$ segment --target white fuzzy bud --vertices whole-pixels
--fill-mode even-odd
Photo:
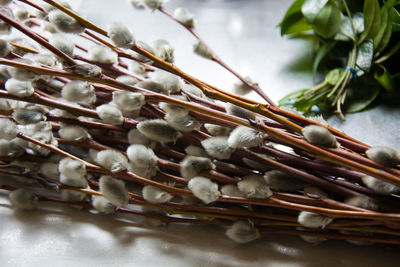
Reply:
[[[39,173],[47,178],[49,178],[53,180],[58,180],[60,175],[58,168],[58,163],[49,162],[45,162],[40,165]]]
[[[188,11],[187,9],[183,8],[178,8],[174,10],[174,16],[176,19],[178,21],[187,27],[192,28],[194,27],[194,21],[193,14]]]
[[[250,93],[253,89],[247,85],[243,82],[242,81],[238,81],[238,82],[234,84],[233,91],[236,94],[241,95],[245,95]],[[247,77],[244,79],[250,83],[253,83],[253,81],[248,77]]]
[[[400,192],[400,187],[394,185],[390,183],[388,183],[378,179],[371,176],[363,176],[362,179],[363,183],[370,189],[380,194],[386,194],[384,195],[395,194],[399,192]]]
[[[124,121],[124,118],[121,112],[115,105],[111,104],[104,104],[97,107],[96,108],[96,113],[97,111],[99,117],[106,123],[114,125],[122,125]]]
[[[81,142],[91,138],[90,134],[88,132],[85,128],[79,126],[71,125],[61,125],[60,129],[59,129],[58,133],[60,137],[66,140],[71,141]]]
[[[185,132],[187,132],[195,130],[199,130],[201,126],[201,123],[197,120],[191,116],[187,114],[182,116],[178,116],[170,114],[166,114],[165,119],[169,125],[178,130]]]
[[[324,119],[322,115],[318,115],[314,116],[310,116],[306,118],[309,119],[313,121],[318,123],[319,124],[323,125],[328,126],[328,124],[326,120]]]
[[[12,121],[6,118],[0,118],[0,137],[1,139],[10,140],[15,139],[18,133],[18,128],[16,124]]]
[[[138,83],[138,80],[135,78],[129,75],[121,75],[116,78],[116,81],[120,82],[125,84],[134,86],[135,85]]]
[[[4,139],[0,139],[0,156],[4,156],[15,157],[24,154],[25,150],[17,144],[17,139],[12,139],[11,141]]]
[[[140,144],[146,146],[152,146],[153,141],[148,138],[144,135],[137,129],[131,129],[128,133],[128,140],[129,144]]]
[[[14,111],[12,115],[14,120],[20,124],[24,125],[29,124],[34,124],[45,120],[46,116],[44,115],[42,110],[34,109],[23,108],[19,108],[15,110]]]
[[[143,0],[143,2],[146,6],[147,7],[153,10],[157,9],[162,7],[163,3],[163,0]]]
[[[21,21],[25,20],[29,18],[29,13],[27,9],[23,7],[17,7],[13,9],[14,16],[20,21]]]
[[[11,51],[11,48],[9,44],[6,40],[2,39],[0,39],[0,57],[3,57],[1,58],[8,56]]]
[[[142,0],[131,0],[129,1],[134,8],[139,9],[144,9],[145,5],[144,7],[144,4]]]
[[[194,145],[190,145],[185,148],[185,152],[187,155],[199,157],[208,157],[208,155],[204,149],[200,147]]]
[[[110,48],[102,46],[93,46],[88,49],[88,55],[89,59],[95,62],[105,64],[116,64],[118,61],[118,57],[117,53],[110,49]]]
[[[216,158],[217,159],[229,159],[231,155],[234,151],[234,149],[229,146],[228,143],[228,138],[226,137],[211,137],[202,141],[201,142],[201,143],[206,152],[211,156]]]
[[[102,69],[99,67],[95,65],[86,63],[81,63],[83,64],[78,64],[70,67],[73,73],[77,74],[84,77],[98,77],[102,73]]]
[[[34,79],[38,77],[39,76],[35,73],[29,70],[23,68],[15,67],[8,66],[7,69],[11,77],[17,80],[24,81],[29,81]],[[30,60],[23,58],[18,58],[13,61],[29,65],[34,65],[34,62]]]
[[[141,81],[136,84],[137,87],[152,91],[152,92],[164,94],[167,94],[168,92],[164,86],[163,84],[151,80],[147,80],[145,81]]]
[[[310,212],[305,211],[301,211],[298,216],[298,220],[297,218],[298,223],[308,228],[325,228],[326,226],[327,225],[333,221],[333,219],[329,217],[322,215]]]
[[[178,131],[172,127],[165,121],[161,119],[154,119],[152,120],[148,120],[138,123],[137,128],[140,132],[148,138],[159,142],[165,143],[174,142],[183,135]]]
[[[183,116],[188,114],[188,110],[180,106],[164,102],[160,102],[159,105],[160,108],[166,112],[174,116],[179,116],[177,117]],[[187,99],[185,96],[177,95],[170,95],[170,97],[172,97],[182,101],[187,101]]]
[[[212,59],[214,55],[212,51],[202,42],[201,41],[197,41],[193,46],[193,52],[198,55],[204,58],[208,59]]]
[[[242,192],[245,196],[249,198],[264,199],[271,197],[273,193],[265,182],[262,176],[254,174],[246,176],[244,178],[243,176],[242,180],[237,183],[237,186],[240,192]]]
[[[135,163],[136,166],[139,166],[144,168],[147,167],[155,167],[158,159],[151,148],[148,148],[143,145],[137,144],[132,144],[134,145],[130,145],[127,149],[127,155],[130,161]]]
[[[129,49],[135,44],[135,40],[132,33],[130,29],[121,23],[115,22],[109,26],[108,31],[108,36],[116,46]]]
[[[173,195],[172,195],[165,191],[157,187],[149,185],[147,185],[143,187],[142,192],[143,198],[148,202],[155,204],[160,204],[168,202],[173,198]]]
[[[11,25],[6,22],[2,20],[0,22],[0,34],[7,34],[9,33],[11,29]],[[10,18],[14,18],[14,15],[12,11],[9,7],[5,6],[0,6],[0,13],[1,13],[6,16]]]
[[[259,238],[260,234],[258,230],[254,227],[253,223],[245,221],[238,221],[234,223],[231,226],[225,233],[229,239],[233,240],[234,242],[239,243],[241,244],[250,242],[255,240]]]
[[[58,31],[54,25],[46,21],[43,21],[42,19],[40,27],[41,31],[45,33],[46,34],[50,33],[51,34],[57,33]]]
[[[264,172],[271,169],[271,167],[267,164],[252,160],[248,158],[244,158],[242,159],[243,163],[244,163],[251,168],[258,171],[262,171]],[[257,154],[263,157],[267,158],[271,160],[275,160],[275,158],[264,154]]]
[[[269,187],[273,189],[273,190],[282,191],[288,191],[290,192],[299,190],[305,187],[305,183],[295,178],[290,175],[285,173],[278,170],[272,170],[265,173],[264,178]]]
[[[235,197],[245,197],[245,194],[240,191],[237,186],[230,184],[228,184],[223,186],[222,185],[221,190],[222,194],[225,195]]]
[[[59,31],[70,33],[81,33],[84,29],[84,27],[76,20],[72,17],[60,10],[53,10],[48,14],[48,18],[51,23],[54,24]]]
[[[207,98],[201,89],[191,84],[184,84],[183,86],[183,90],[188,93],[192,94],[196,96],[204,99]]]
[[[135,162],[130,162],[128,165],[128,170],[133,173],[141,177],[142,177],[150,179],[156,175],[158,171],[158,170],[157,166],[145,166],[147,167],[140,166],[135,164]]]
[[[198,175],[202,172],[210,171],[211,170],[215,169],[215,165],[213,164],[209,158],[192,156],[186,156],[180,163],[181,166],[180,169],[181,176],[188,180]]]
[[[102,175],[99,181],[100,190],[104,195],[105,198],[109,200],[112,204],[119,208],[128,204],[129,200],[129,197],[128,190],[126,189],[124,181],[116,179],[110,176]]]
[[[22,188],[12,191],[9,195],[9,197],[12,204],[14,206],[18,209],[25,210],[32,210],[36,208],[38,204],[38,198],[31,192],[26,189]]]
[[[168,41],[164,40],[155,40],[153,43],[154,52],[157,57],[167,62],[172,63],[173,63],[174,59],[174,48],[170,45]]]
[[[95,90],[94,86],[87,82],[75,80],[71,81],[64,85],[61,92],[61,94],[63,98],[69,101],[86,104],[95,102],[96,99]]]
[[[226,106],[226,112],[231,115],[243,118],[245,119],[254,120],[256,119],[256,114],[253,112],[243,108],[230,103],[229,102]]]
[[[326,192],[316,187],[310,185],[306,185],[308,186],[305,186],[303,190],[304,190],[304,195],[307,196],[323,198],[328,198],[329,196]]]
[[[115,212],[116,208],[117,207],[110,202],[110,201],[105,198],[101,196],[92,195],[91,200],[91,202],[94,208],[98,211],[105,214],[110,214]]]
[[[308,125],[302,129],[302,132],[306,141],[312,144],[316,145],[320,145],[330,147],[337,147],[337,142],[335,137],[329,130],[324,127],[316,125]]]
[[[196,197],[203,201],[206,205],[217,200],[221,194],[218,190],[218,184],[211,181],[210,179],[198,176],[191,179],[188,184],[188,187]]]
[[[365,196],[355,196],[348,198],[343,202],[349,205],[355,206],[361,208],[370,210],[374,211],[378,211],[379,209],[379,207],[377,201],[369,197]]]
[[[230,134],[228,140],[228,145],[231,147],[236,148],[251,147],[258,146],[262,144],[264,140],[264,134],[253,129],[245,126],[237,126]]]
[[[145,97],[143,94],[139,93],[132,92],[124,90],[120,90],[122,91],[114,91],[112,95],[113,97],[113,103],[118,106],[119,109],[129,111],[135,111],[140,110],[142,106],[146,103],[145,101]]]
[[[117,172],[122,171],[126,169],[128,164],[128,161],[125,155],[120,152],[113,150],[103,150],[99,152],[98,152],[96,156],[96,162],[103,167],[111,171],[112,172]]]
[[[53,67],[55,66],[57,62],[57,58],[51,53],[47,52],[42,52],[38,54],[29,53],[24,55],[23,59],[24,58],[28,59],[34,62],[38,65],[43,65],[51,67]]]
[[[79,161],[71,159],[67,157],[60,160],[60,161],[58,165],[58,169],[60,173],[60,182],[67,185],[81,187],[86,187],[87,185],[87,181],[86,177],[85,177],[87,173],[85,164]]]
[[[142,65],[137,62],[133,61],[128,65],[129,70],[135,73],[141,74],[145,74],[146,72],[146,68]],[[137,41],[136,45],[141,48],[154,55],[155,55],[155,51],[154,51],[153,47],[146,43],[142,41]],[[137,53],[133,55],[136,58],[140,61],[143,62],[148,62],[152,61],[148,58]]]
[[[76,202],[84,201],[87,196],[85,193],[72,190],[64,189],[65,190],[61,190],[61,199],[65,201]],[[76,206],[79,207],[80,209],[80,206]]]
[[[177,93],[181,90],[182,86],[182,83],[179,77],[169,72],[159,69],[155,71],[153,78],[154,81],[159,83],[163,85],[170,95],[172,93]]]
[[[73,56],[75,45],[72,40],[69,39],[66,35],[59,33],[55,33],[50,37],[49,42],[50,44],[65,54],[69,56]]]
[[[214,136],[228,136],[232,130],[231,128],[214,124],[207,123],[203,125],[209,133]]]
[[[378,163],[388,167],[394,167],[399,164],[400,164],[400,153],[399,153],[395,150],[389,147],[381,146],[375,146],[377,147],[372,147],[367,150],[366,153],[367,157],[372,160]]]

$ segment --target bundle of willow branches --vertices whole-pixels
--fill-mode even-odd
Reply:
[[[214,225],[226,230],[226,235],[235,242],[243,243],[253,241],[265,233],[298,235],[308,242],[317,243],[327,239],[342,239],[358,244],[400,244],[400,207],[397,194],[400,190],[400,154],[388,147],[370,147],[330,127],[320,118],[305,118],[278,108],[257,85],[233,71],[202,41],[194,30],[193,17],[186,9],[177,9],[173,15],[166,11],[159,0],[142,1],[145,7],[164,13],[190,31],[198,40],[194,52],[216,62],[236,75],[242,82],[236,86],[237,93],[242,95],[253,90],[261,95],[268,104],[260,103],[226,92],[187,74],[173,65],[173,48],[166,40],[157,40],[151,45],[135,40],[130,29],[119,23],[112,23],[107,30],[98,27],[79,15],[67,5],[50,0],[38,1],[22,0],[18,1],[2,1],[0,16],[3,35],[0,41],[1,64],[0,173],[8,178],[30,183],[19,188],[4,184],[0,188],[9,191],[10,201],[17,209],[34,209],[42,202],[55,202],[105,213],[126,213],[144,216],[156,224],[177,223]],[[141,2],[131,1],[138,7]],[[90,40],[90,47],[83,46]]]

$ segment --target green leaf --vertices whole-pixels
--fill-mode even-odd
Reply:
[[[395,83],[391,75],[383,65],[379,64],[380,65],[377,65],[378,70],[374,73],[374,77],[375,79],[386,91],[391,92],[395,89]]]
[[[373,41],[371,38],[370,40],[363,42],[359,47],[357,54],[356,65],[358,69],[357,74],[357,76],[361,76],[365,73],[363,72],[368,72],[371,66],[374,52]]]
[[[332,2],[328,2],[318,14],[316,18],[314,19],[313,24],[313,28],[317,34],[321,35],[322,37],[329,38],[333,37],[338,31],[340,29],[342,16],[340,9]]]
[[[333,85],[333,86],[337,84],[341,78],[345,69],[341,68],[337,68],[332,70],[326,75],[325,80],[327,82],[331,85]]]
[[[365,0],[364,3],[363,11],[364,15],[364,27],[365,29],[361,37],[360,42],[360,43],[367,39],[374,38],[377,34],[378,33],[380,28],[381,22],[380,8],[378,0]]]
[[[389,16],[387,8],[385,6],[381,8],[381,23],[379,31],[373,39],[374,45],[374,49],[377,49],[379,46],[386,32],[389,23],[390,24],[391,24],[391,20]]]
[[[391,18],[389,14],[388,13],[388,17],[387,26],[380,43],[378,47],[376,48],[376,52],[380,52],[384,50],[386,48],[390,41],[392,34],[392,30],[393,26],[391,22]]]
[[[347,89],[347,95],[345,105],[345,111],[349,113],[353,113],[361,111],[367,108],[375,99],[379,93],[379,85],[372,79],[360,79],[359,82],[355,83],[351,88]]]
[[[392,20],[392,32],[396,32],[400,31],[400,15],[398,11],[393,7],[391,7],[389,13]]]
[[[333,42],[328,42],[323,44],[323,45],[318,48],[313,64],[313,66],[312,70],[314,81],[315,79],[317,70],[319,65],[322,60],[336,44],[336,42],[332,41]]]
[[[292,105],[295,99],[296,99],[302,96],[306,92],[311,89],[299,89],[301,90],[297,90],[288,94],[280,100],[279,100],[278,104],[281,106],[285,106]]]
[[[284,20],[280,25],[281,29],[281,35],[296,34],[312,29],[312,26],[309,24],[307,22],[300,11],[297,13],[293,14],[289,17]]]
[[[328,0],[306,0],[303,4],[301,10],[308,23],[313,23],[317,16],[324,7]]]
[[[285,14],[283,20],[282,18],[282,22],[280,23],[281,25],[283,21],[291,16],[296,13],[301,12],[301,10],[302,6],[305,1],[306,0],[297,0],[292,3],[292,4],[288,9]]]
[[[400,4],[400,0],[389,0],[384,4],[388,7],[392,7],[396,5],[399,5]]]

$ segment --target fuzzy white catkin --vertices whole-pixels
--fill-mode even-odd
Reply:
[[[367,150],[366,153],[367,157],[372,160],[378,163],[388,167],[394,167],[399,164],[400,164],[400,153],[399,153],[395,150],[389,147],[381,146],[375,146],[377,147],[372,147]]]
[[[50,131],[44,131],[42,132],[37,132],[31,136],[32,138],[41,142],[41,143],[48,144],[55,146],[59,145],[57,141],[54,137],[53,133]],[[44,147],[40,145],[35,144],[29,141],[28,145],[30,149],[35,153],[32,154],[44,156],[50,155],[51,151]]]
[[[237,126],[230,134],[228,140],[228,145],[231,147],[236,148],[251,147],[258,146],[262,144],[264,140],[264,134],[248,127],[244,126]]]
[[[206,152],[211,156],[216,158],[217,159],[229,159],[231,155],[234,151],[234,148],[231,148],[228,144],[228,138],[226,137],[209,137],[211,138],[204,139],[201,143]]]
[[[31,60],[37,64],[39,65],[43,65],[51,67],[53,67],[55,66],[57,62],[57,58],[52,54],[47,52],[42,52],[39,54],[35,54],[31,53],[25,54],[23,58],[25,58]]]
[[[11,48],[9,44],[6,40],[2,39],[0,39],[0,57],[5,57],[11,52]]]
[[[129,75],[121,75],[116,78],[116,81],[126,84],[131,85],[136,85],[138,82],[139,81],[135,78]]]
[[[129,144],[140,144],[145,146],[149,146],[151,147],[153,142],[154,142],[141,133],[138,129],[131,129],[128,133],[128,140]]]
[[[245,119],[254,120],[256,119],[256,113],[253,112],[243,108],[230,103],[229,102],[226,106],[226,112],[231,115],[243,118]]]
[[[18,139],[14,138],[16,139],[12,139],[11,141],[3,139],[0,139],[0,156],[4,156],[15,157],[22,155],[26,151],[22,147],[18,145]]]
[[[188,187],[196,197],[203,201],[206,205],[217,200],[221,194],[218,190],[218,184],[211,181],[210,179],[203,177],[198,176],[191,179],[188,183]]]
[[[241,95],[245,95],[250,93],[253,89],[247,85],[243,82],[242,81],[238,81],[238,82],[234,84],[233,91],[236,94]],[[245,80],[250,83],[254,83],[253,82],[250,77],[245,77]]]
[[[383,181],[378,179],[371,176],[363,176],[362,179],[363,183],[370,189],[380,194],[395,194],[399,192],[400,192],[400,187],[394,185]]]
[[[134,8],[138,9],[142,9],[144,8],[144,4],[142,0],[129,0],[129,1]]]
[[[0,34],[6,34],[10,33],[11,27],[11,25],[2,20],[0,22]],[[0,7],[0,12],[4,15],[10,18],[14,18],[14,16],[11,9],[9,7],[3,6],[5,7]]]
[[[200,147],[194,145],[190,145],[185,148],[185,152],[187,155],[199,157],[208,157],[208,155],[204,149]]]
[[[201,123],[197,120],[191,116],[187,114],[182,116],[179,116],[170,114],[166,114],[165,119],[169,125],[178,130],[185,132],[187,132],[195,130],[199,130],[201,126]]]
[[[65,201],[70,201],[75,202],[82,201],[88,196],[84,193],[72,190],[64,189],[65,190],[61,190],[61,199]]]
[[[192,94],[196,96],[205,99],[203,98],[207,98],[203,92],[202,90],[195,86],[191,84],[184,84],[183,86],[183,90],[187,93]]]
[[[156,166],[149,166],[143,167],[135,164],[135,162],[129,162],[128,166],[128,170],[133,173],[141,177],[147,178],[150,179],[156,175],[158,171],[158,167]]]
[[[94,208],[98,211],[105,214],[110,214],[115,212],[116,208],[117,207],[110,202],[110,201],[105,198],[101,196],[98,196],[92,195],[91,200],[91,202]]]
[[[11,77],[18,80],[23,81],[30,81],[40,76],[29,70],[21,68],[8,66],[7,69]],[[19,59],[14,59],[15,62],[22,63],[28,65],[34,65],[34,62],[31,60],[24,58],[17,58]]]
[[[147,7],[153,10],[157,9],[162,7],[163,3],[163,0],[143,0],[143,2],[145,5]]]
[[[108,28],[108,36],[116,46],[129,49],[135,44],[135,40],[131,31],[128,27],[123,24],[118,22],[113,22]]]
[[[165,120],[159,119],[151,119],[153,120],[148,120],[140,122],[137,125],[137,129],[144,135],[148,138],[159,142],[165,143],[174,142],[183,135],[178,131],[169,125]]]
[[[262,176],[254,174],[246,176],[244,178],[243,176],[242,180],[237,183],[237,186],[240,192],[242,192],[245,196],[249,198],[264,199],[271,197],[273,193],[266,183],[265,182]]]
[[[79,22],[72,17],[60,10],[53,10],[48,14],[48,18],[51,23],[56,26],[56,28],[60,31],[70,33],[81,33],[84,29]]]
[[[41,174],[47,178],[54,180],[58,180],[60,175],[58,168],[58,163],[49,162],[45,162],[40,165],[39,173]]]
[[[125,155],[118,151],[109,149],[110,150],[103,150],[97,153],[96,156],[96,162],[102,166],[103,167],[111,171],[112,172],[118,172],[127,169],[128,161],[128,160]]]
[[[192,14],[185,8],[181,8],[181,7],[174,10],[174,16],[176,19],[178,21],[187,27],[192,28],[194,27],[194,21],[193,14]]]
[[[272,170],[265,173],[264,178],[268,186],[275,190],[282,191],[290,191],[288,192],[296,191],[301,189],[305,186],[304,182],[301,181],[293,177],[292,176],[278,170]]]
[[[230,184],[228,184],[221,187],[221,191],[223,195],[238,197],[245,197],[245,195],[239,190],[237,186]]]
[[[89,59],[95,62],[105,64],[114,64],[118,62],[118,57],[117,53],[110,49],[110,48],[102,46],[93,46],[88,49],[88,55]]]
[[[146,81],[141,81],[136,84],[137,87],[152,91],[152,92],[164,94],[167,94],[168,92],[164,85],[158,82],[156,82],[152,80],[144,80]]]
[[[67,157],[60,160],[60,161],[58,165],[58,169],[60,173],[60,182],[68,185],[82,187],[86,187],[87,185],[86,173],[86,168],[85,164],[79,161],[71,159]]]
[[[333,221],[333,219],[329,217],[322,215],[310,212],[305,211],[301,211],[298,216],[298,220],[297,218],[298,223],[308,228],[325,228],[326,226],[327,225]]]
[[[157,57],[167,62],[172,63],[174,62],[174,48],[170,45],[168,41],[164,40],[155,40],[153,43],[154,52]]]
[[[11,192],[9,195],[10,200],[13,206],[18,209],[25,210],[32,210],[36,208],[38,204],[38,199],[33,193],[28,190],[23,188],[19,188]]]
[[[238,221],[234,223],[230,226],[230,228],[225,232],[226,236],[235,242],[241,244],[250,242],[255,240],[259,238],[260,234],[258,230],[254,227],[253,223],[245,221]]]
[[[61,125],[61,126],[58,132],[59,136],[64,139],[68,141],[72,141],[79,142],[87,140],[91,137],[87,130],[84,128],[79,126],[71,125]]]
[[[52,34],[49,40],[49,43],[56,48],[62,52],[69,56],[73,56],[74,52],[75,45],[72,40],[71,40],[65,35],[61,33],[54,33],[56,34]]]
[[[73,73],[77,74],[84,77],[98,77],[102,73],[102,69],[99,67],[95,65],[86,63],[81,63],[83,64],[78,64],[70,67]]]
[[[218,125],[215,124],[205,123],[204,126],[209,133],[214,136],[228,136],[232,130],[231,128]]]
[[[13,138],[17,137],[18,132],[18,128],[16,124],[12,121],[7,118],[0,118],[0,137],[1,139],[10,140],[15,139]]]
[[[167,90],[169,94],[176,93],[178,93],[182,87],[182,83],[179,77],[166,71],[158,69],[159,70],[156,70],[152,79],[154,81],[164,85],[165,89]]]
[[[320,145],[330,147],[337,147],[337,142],[335,137],[329,130],[324,127],[316,125],[308,125],[302,129],[302,133],[303,133],[305,139],[310,143],[316,145]]]
[[[212,59],[213,57],[213,53],[203,42],[199,41],[197,41],[193,46],[193,52],[198,55],[204,58],[208,59]]]
[[[180,169],[181,176],[188,180],[198,175],[202,172],[210,171],[211,170],[215,169],[215,165],[213,164],[209,158],[192,156],[186,156],[180,163],[181,166]]]
[[[124,121],[124,118],[121,112],[115,105],[111,104],[104,104],[97,107],[96,108],[96,113],[97,111],[99,117],[106,123],[114,125],[122,125]]]
[[[361,208],[370,210],[374,211],[378,211],[379,209],[378,203],[373,199],[369,197],[365,196],[355,196],[345,199],[344,203]]]
[[[142,192],[143,198],[148,202],[155,204],[160,204],[165,203],[169,201],[173,198],[173,195],[157,187],[149,185],[147,185],[143,187]]]
[[[22,108],[18,108],[16,109],[15,109],[12,115],[13,119],[18,123],[24,125],[29,124],[33,124],[38,123],[45,120],[47,118],[46,117],[41,110],[33,109]]]
[[[94,86],[87,82],[75,80],[70,82],[69,82],[63,86],[61,93],[61,96],[65,99],[72,102],[82,103],[85,104],[95,102],[96,98],[95,90]]]
[[[99,181],[100,191],[105,195],[103,196],[107,199],[114,205],[118,208],[127,205],[129,201],[129,197],[128,190],[126,189],[124,181],[116,179],[110,176],[104,175],[102,175]]]
[[[113,99],[113,103],[118,106],[119,109],[129,111],[140,110],[142,106],[146,103],[145,101],[145,97],[143,94],[124,90],[120,90],[122,91],[115,91],[112,93]]]
[[[23,7],[17,7],[13,9],[14,16],[20,21],[23,21],[29,18],[29,13],[27,9]]]
[[[156,156],[151,148],[148,148],[143,145],[139,144],[132,144],[134,145],[130,145],[127,149],[127,155],[130,161],[135,163],[136,166],[139,166],[144,168],[147,167],[152,167],[156,166],[158,158]]]

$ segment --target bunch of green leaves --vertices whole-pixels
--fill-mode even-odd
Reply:
[[[329,113],[333,111],[343,118],[343,112],[357,112],[366,109],[377,97],[381,93],[395,92],[400,76],[400,71],[398,65],[400,43],[399,39],[400,23],[400,0],[389,0],[385,1],[371,0],[360,1],[354,0],[295,0],[287,11],[280,25],[282,35],[293,35],[313,40],[316,48],[312,71],[314,76],[320,70],[322,65],[326,66],[325,71],[325,79],[313,88],[297,90],[280,100],[279,105],[289,105],[306,114],[316,111]]]

